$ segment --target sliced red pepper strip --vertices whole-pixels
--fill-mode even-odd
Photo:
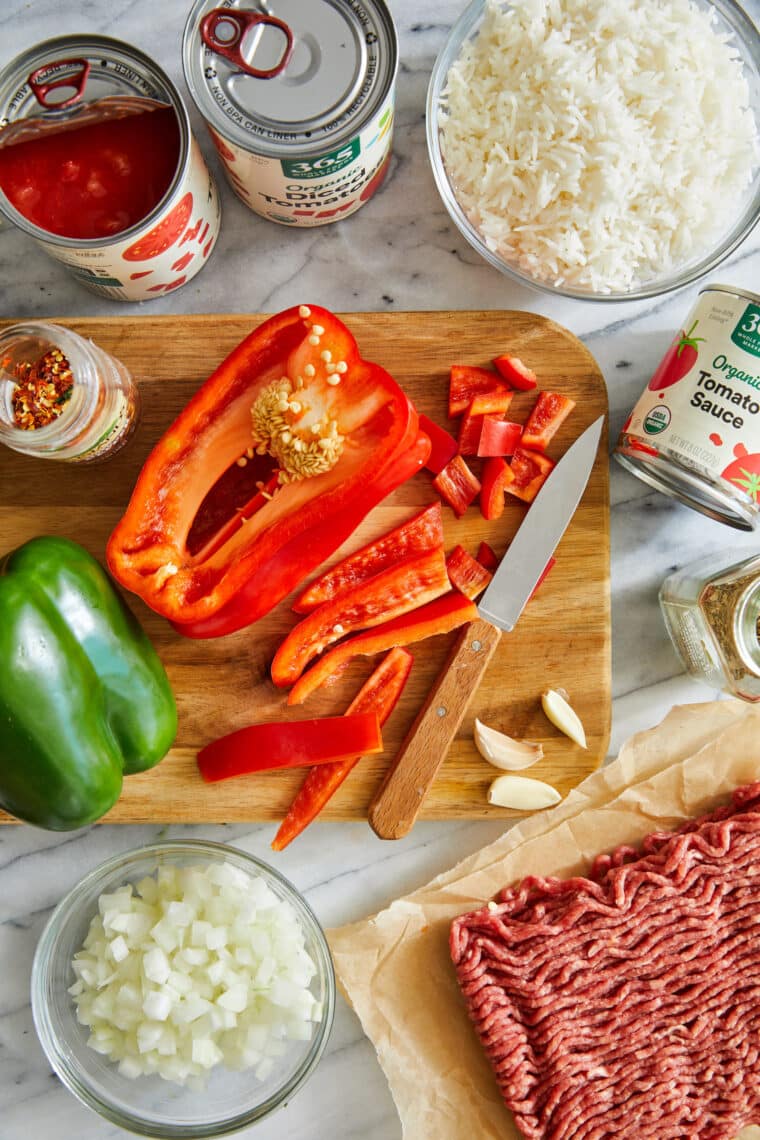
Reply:
[[[516,450],[511,462],[512,480],[505,485],[504,490],[526,502],[532,502],[554,466],[554,461],[542,452],[534,451],[520,447]]]
[[[457,455],[433,481],[433,486],[441,496],[452,508],[457,516],[461,517],[480,492],[481,483],[467,465],[461,455]]]
[[[446,562],[449,577],[453,586],[471,600],[475,600],[489,584],[492,578],[492,573],[466,551],[459,543],[450,553]]]
[[[449,402],[448,413],[450,418],[454,418],[466,412],[472,401],[476,396],[494,393],[505,387],[500,377],[492,371],[476,366],[453,364],[450,369]]]
[[[191,400],[152,451],[141,472],[126,511],[107,544],[107,561],[115,578],[189,636],[218,636],[242,628],[266,613],[335,550],[371,508],[425,462],[431,445],[419,430],[417,412],[386,370],[361,358],[356,341],[342,322],[324,308],[305,307],[288,309],[264,322],[227,357]],[[187,547],[200,509],[228,471],[253,445],[251,407],[275,389],[284,376],[291,383],[288,429],[300,439],[299,416],[321,417],[320,424],[334,423],[345,442],[334,466],[318,474],[286,482],[251,518],[239,515],[219,546],[212,533],[205,537],[201,550]],[[346,363],[346,370],[328,373],[322,355],[328,349],[334,363]],[[271,465],[283,468],[283,457],[272,455]],[[237,514],[234,504],[228,503],[227,519]],[[303,384],[303,396],[296,400],[299,379]],[[259,477],[266,483],[273,470]]]
[[[197,761],[201,776],[209,783],[237,776],[268,770],[326,763],[342,757],[382,752],[383,746],[378,717],[373,711],[360,714],[298,721],[255,724],[226,735],[204,747],[198,754]]]
[[[453,591],[408,614],[355,636],[330,650],[303,675],[289,693],[288,705],[300,704],[329,678],[334,675],[355,656],[375,654],[397,646],[408,645],[434,635],[448,632],[469,621],[477,620],[478,614],[476,606],[459,592]]]
[[[504,493],[508,486],[515,479],[515,474],[502,457],[491,457],[485,461],[482,473],[482,485],[480,495],[480,505],[482,516],[490,522],[498,518],[503,514],[505,504]]]
[[[457,452],[457,442],[451,434],[432,421],[425,414],[419,414],[419,421],[420,429],[429,437],[431,444],[431,451],[425,466],[435,474],[439,473],[453,457]]]
[[[398,560],[395,564],[331,602],[327,602],[306,616],[293,628],[279,647],[272,662],[271,673],[273,682],[282,688],[295,683],[312,660],[341,638],[358,630],[371,628],[417,608],[446,593],[450,587],[443,547],[412,558]]]
[[[520,443],[523,429],[519,423],[502,419],[496,416],[484,416],[477,452],[478,457],[490,457],[495,456],[510,457]]]
[[[499,565],[499,559],[490,545],[484,541],[481,541],[476,556],[479,563],[493,573]]]
[[[342,784],[361,757],[355,756],[312,767],[298,792],[271,845],[274,850],[282,850],[312,822]],[[347,715],[374,711],[381,726],[385,724],[397,703],[407,681],[413,662],[413,656],[406,650],[397,646],[389,652],[367,680],[347,709]]]
[[[535,372],[529,368],[516,356],[509,354],[503,354],[493,360],[494,365],[503,379],[516,388],[522,390],[531,390],[537,386],[537,378]]]
[[[523,431],[522,444],[526,447],[538,450],[544,450],[566,418],[576,406],[575,400],[556,392],[542,391],[539,395],[526,423]]]
[[[292,607],[297,613],[308,613],[326,602],[332,601],[352,591],[355,587],[396,564],[400,559],[414,557],[442,547],[444,540],[441,505],[437,501],[408,520],[342,560],[311,582],[296,599]]]

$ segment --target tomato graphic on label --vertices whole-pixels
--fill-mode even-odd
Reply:
[[[188,192],[164,219],[146,234],[142,236],[121,254],[124,259],[130,261],[142,261],[155,257],[169,249],[179,238],[185,229],[192,213],[193,201],[192,193]]]
[[[720,447],[723,445],[723,441],[721,437],[718,433],[711,433],[709,437],[710,442],[714,444],[716,447]]]
[[[696,319],[687,333],[682,330],[679,338],[671,345],[651,379],[648,386],[649,390],[656,391],[666,388],[678,382],[689,372],[696,362],[698,357],[698,343],[704,341],[704,337],[695,337],[694,332],[698,324]]]
[[[722,473],[722,477],[741,489],[757,504],[760,500],[760,454],[742,454],[730,463]]]
[[[204,220],[200,217],[193,227],[189,228],[183,235],[179,244],[183,246],[186,242],[194,240],[198,235]]]
[[[171,267],[173,271],[180,271],[186,268],[193,259],[195,255],[194,252],[187,252],[174,262]]]

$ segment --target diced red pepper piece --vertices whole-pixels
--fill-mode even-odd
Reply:
[[[451,552],[446,561],[448,573],[452,585],[472,601],[476,599],[489,584],[492,578],[492,573],[467,552],[459,543]]]
[[[471,402],[467,415],[503,415],[508,411],[514,396],[514,392],[502,385],[497,389],[475,396]]]
[[[526,502],[532,502],[554,466],[554,461],[543,452],[535,451],[520,447],[515,452],[510,465],[514,478],[505,486],[504,490]]]
[[[282,850],[313,821],[344,781],[361,757],[354,756],[311,767],[271,845],[274,850]],[[367,680],[347,709],[347,715],[374,712],[381,726],[386,722],[395,707],[407,681],[413,662],[412,654],[398,646],[389,652]]]
[[[457,442],[457,450],[460,455],[469,456],[477,455],[480,438],[482,431],[484,415],[471,415],[469,411],[461,419]]]
[[[537,375],[521,361],[519,357],[509,354],[503,354],[493,360],[494,365],[503,379],[516,388],[522,390],[531,390],[537,386]]]
[[[359,584],[395,565],[401,559],[414,557],[443,546],[444,540],[441,506],[437,501],[413,517],[342,560],[315,579],[296,599],[292,607],[297,613],[308,613],[324,603],[335,600],[350,592]]]
[[[385,624],[359,634],[330,650],[303,675],[289,693],[288,705],[300,704],[314,691],[343,668],[355,656],[376,654],[397,646],[407,645],[441,633],[446,633],[469,621],[477,620],[478,614],[476,606],[459,591],[453,591],[422,607]]]
[[[478,562],[488,570],[493,573],[499,565],[499,559],[490,545],[483,540],[479,546],[476,557]]]
[[[431,444],[431,452],[425,465],[433,474],[438,474],[454,456],[457,452],[457,442],[451,434],[424,415],[420,413],[419,420],[420,429],[429,437]]]
[[[541,391],[524,427],[522,439],[522,444],[526,447],[538,450],[544,450],[564,421],[576,405],[575,401],[568,397],[555,392]]]
[[[451,366],[450,373],[449,402],[448,413],[450,418],[454,418],[467,411],[473,399],[477,396],[494,393],[505,387],[499,376],[490,370],[475,366],[455,364]]]
[[[442,498],[451,506],[457,516],[461,517],[480,492],[481,483],[467,465],[461,455],[457,455],[433,481],[433,485]]]
[[[541,584],[545,579],[557,561],[555,559],[552,555],[549,560],[537,581],[531,594],[529,600],[534,596]]]
[[[523,430],[522,425],[515,422],[502,419],[496,416],[489,416],[484,416],[477,452],[479,457],[488,457],[497,456],[508,457],[512,455],[520,442]]]
[[[378,753],[384,749],[377,714],[370,712],[350,716],[321,718],[302,721],[274,722],[255,724],[226,735],[204,747],[198,754],[197,761],[201,775],[206,782],[215,782],[237,776],[273,769],[290,768],[330,762],[342,757]]]
[[[444,552],[441,547],[413,558],[404,559],[331,602],[327,602],[303,618],[289,633],[276,652],[271,667],[271,677],[276,686],[285,687],[294,684],[312,660],[345,635],[381,624],[421,606],[446,593],[450,587]]]
[[[486,520],[492,521],[500,517],[503,513],[505,504],[504,493],[515,477],[511,467],[500,457],[491,457],[485,462],[482,474],[482,484],[480,496],[481,513]]]

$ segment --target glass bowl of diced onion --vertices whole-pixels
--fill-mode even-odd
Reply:
[[[83,878],[55,909],[39,941],[32,970],[32,1007],[36,1029],[45,1053],[62,1082],[81,1102],[121,1128],[146,1136],[186,1140],[224,1136],[262,1120],[289,1100],[313,1072],[327,1044],[334,1012],[335,980],[329,949],[319,923],[303,898],[285,878],[251,855],[230,846],[202,841],[158,843],[111,859]]]
[[[472,0],[455,23],[434,65],[427,94],[427,144],[435,183],[448,213],[465,239],[488,263],[512,279],[551,294],[593,301],[625,301],[657,296],[685,286],[713,270],[749,236],[760,216],[760,38],[751,18],[760,16],[760,0],[688,0],[688,15],[683,0],[666,4],[653,0],[557,0],[541,6],[529,0]],[[706,20],[734,59],[734,86],[728,88],[724,59],[702,35]],[[649,2],[661,12],[656,19],[637,19],[637,12]],[[697,107],[712,130],[707,140],[698,121]],[[694,21],[679,28],[677,19]]]

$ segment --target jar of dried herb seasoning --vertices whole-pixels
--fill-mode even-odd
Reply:
[[[747,701],[760,701],[760,554],[735,562],[724,555],[707,557],[669,576],[660,589],[660,602],[669,634],[688,671],[697,678]]]
[[[46,322],[28,322],[9,326],[0,333],[0,442],[19,452],[32,456],[78,462],[106,459],[124,445],[135,427],[139,408],[138,392],[125,366],[91,341],[65,327]]]

